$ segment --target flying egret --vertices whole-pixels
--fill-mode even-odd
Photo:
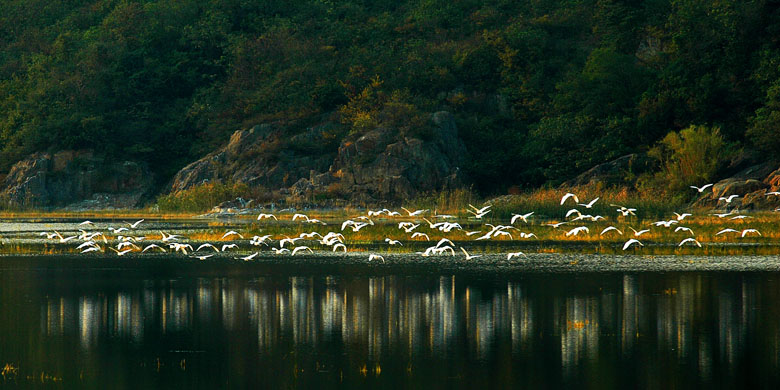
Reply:
[[[245,238],[241,234],[235,231],[231,230],[232,231],[227,231],[221,238],[221,239],[225,239],[225,238],[230,236],[237,235],[242,239]]]
[[[744,229],[741,233],[741,237],[745,237],[748,233],[755,233],[761,236],[761,233],[756,229]]]
[[[686,217],[691,216],[693,215],[689,213],[684,213],[680,214],[676,212],[674,212],[675,215],[678,221],[681,221],[685,219]]]
[[[133,223],[128,223],[128,226],[133,229],[137,228],[143,221],[144,223],[144,219],[141,219]]]
[[[592,208],[595,203],[599,200],[599,197],[597,197],[591,201],[587,203],[582,204],[578,203],[579,206],[582,206],[588,209]]]
[[[557,228],[564,224],[567,224],[568,222],[569,221],[565,221],[561,222],[555,223],[550,223],[546,224],[546,226],[550,226],[554,228]]]
[[[293,249],[291,253],[291,256],[295,256],[296,254],[300,252],[307,251],[310,253],[314,253],[312,249],[307,246],[298,246]]]
[[[393,245],[399,245],[403,246],[403,244],[398,240],[394,240],[386,237],[384,241],[388,243],[388,244],[392,246]]]
[[[271,219],[271,218],[278,221],[278,219],[274,214],[266,213],[262,213],[258,215],[257,220],[267,219]]]
[[[461,251],[466,255],[466,260],[470,260],[476,258],[481,257],[481,255],[471,255],[464,249],[466,248],[460,247]]]
[[[409,214],[407,215],[410,216],[417,216],[429,211],[428,209],[420,210],[413,211],[413,212],[403,207],[400,208]]]
[[[714,184],[712,183],[711,183],[700,187],[697,187],[692,185],[689,187],[695,189],[700,193],[701,193]]]
[[[210,253],[212,254],[202,255],[196,255],[192,257],[195,258],[196,258],[202,261],[206,260],[206,259],[211,257],[215,255],[214,253]]]
[[[634,244],[638,244],[639,246],[643,246],[643,245],[639,240],[635,239],[631,238],[633,239],[629,239],[624,245],[622,249],[625,251],[626,250],[632,245]]]
[[[589,233],[589,229],[585,226],[581,226],[573,229],[572,229],[565,234],[568,238],[568,236],[577,235],[582,232],[584,232]]]
[[[142,250],[142,253],[147,251],[148,250],[156,248],[162,250],[160,251],[165,252],[167,251],[163,248],[155,244],[151,244],[147,246]]]
[[[370,254],[368,261],[370,262],[374,260],[382,260],[383,264],[385,261],[385,260],[383,256],[375,254]]]
[[[601,235],[605,235],[604,234],[610,231],[614,231],[619,232],[617,233],[621,235],[624,234],[620,230],[613,226],[609,226],[602,230],[603,231],[599,234]]]
[[[79,226],[88,225],[94,225],[94,223],[93,222],[89,220],[86,220],[78,224]]]
[[[114,250],[117,254],[118,256],[122,256],[130,252],[132,252],[132,248],[123,250],[121,251],[116,249],[112,247],[110,249]]]
[[[716,233],[716,235],[720,235],[726,233],[732,232],[737,233],[739,233],[739,231],[734,229],[728,228],[726,228]]]
[[[80,253],[86,253],[96,251],[102,250],[101,249],[99,246],[95,245],[96,246],[91,246],[81,251]]]
[[[509,260],[513,258],[514,257],[525,256],[526,258],[528,257],[525,253],[521,252],[511,252],[507,254],[507,260]]]
[[[427,241],[430,241],[430,239],[428,235],[424,233],[418,232],[416,232],[412,234],[411,239],[414,239],[419,237],[423,238]]]
[[[208,243],[204,243],[199,246],[198,247],[195,251],[199,251],[204,248],[212,248],[215,252],[219,252],[219,249],[215,246],[212,244]]]
[[[633,228],[634,227],[629,227],[634,233],[635,237],[638,237],[645,233],[649,232],[650,230],[651,229],[646,229],[638,231]]]
[[[736,194],[726,197],[719,197],[718,201],[722,200],[726,202],[726,203],[730,203],[736,198],[740,196]]]
[[[694,235],[693,231],[690,228],[686,227],[680,226],[676,228],[675,228],[674,232],[686,231],[687,232],[691,234],[691,236],[695,236]]]
[[[567,193],[561,198],[560,205],[563,205],[568,198],[574,198],[572,199],[576,202],[574,203],[579,203],[579,199],[578,198],[575,194],[571,193]]]
[[[290,251],[290,250],[286,248],[272,248],[274,247],[270,248],[278,255],[291,252]]]
[[[580,216],[582,215],[580,211],[576,209],[571,209],[569,210],[568,210],[565,216],[567,218],[573,214],[577,213],[579,217]]]
[[[228,249],[234,249],[238,247],[238,245],[236,244],[223,244],[221,248],[221,252],[223,252],[227,250]]]
[[[694,238],[693,237],[689,237],[682,240],[678,245],[679,248],[687,243],[690,243],[699,247],[702,247],[701,243]]]
[[[343,252],[346,253],[347,251],[345,244],[341,243],[336,243],[332,248],[333,252],[335,252],[339,249],[343,249]]]
[[[528,223],[527,218],[534,214],[534,212],[529,212],[531,213],[523,214],[517,214],[513,213],[510,222],[510,224],[514,224],[520,218],[523,222]]]

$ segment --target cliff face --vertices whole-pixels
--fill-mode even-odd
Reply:
[[[145,165],[131,161],[111,162],[95,157],[90,151],[61,151],[54,154],[46,153],[36,153],[15,164],[0,186],[0,201],[11,207],[36,207],[65,206],[80,202],[87,202],[80,206],[87,207],[91,204],[102,207],[137,207],[149,193],[153,186],[153,177]]]
[[[287,140],[282,139],[282,132],[269,125],[256,126],[252,129],[236,131],[226,146],[188,165],[175,175],[169,188],[171,193],[209,182],[238,182],[291,196],[300,199],[318,195],[363,201],[400,200],[412,197],[422,192],[434,191],[462,186],[459,167],[463,162],[465,149],[458,137],[454,118],[448,112],[438,112],[431,116],[431,135],[425,139],[404,136],[394,129],[378,128],[368,132],[357,138],[347,137],[335,150],[312,153],[316,146],[328,143],[327,126],[314,127]]]

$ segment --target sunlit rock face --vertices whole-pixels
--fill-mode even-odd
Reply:
[[[75,151],[68,150],[55,153],[36,153],[19,162],[13,166],[0,187],[0,200],[8,206],[22,207],[72,206],[77,208],[136,207],[148,197],[153,187],[153,176],[145,164],[131,161],[112,162],[95,156],[89,151]]]
[[[384,201],[403,200],[421,193],[463,187],[460,169],[464,159],[465,147],[459,139],[453,116],[447,112],[432,113],[429,129],[420,137],[401,134],[397,129],[381,127],[358,135],[344,137],[338,144],[333,142],[341,137],[334,137],[332,125],[317,126],[290,137],[282,130],[266,124],[235,132],[226,146],[188,165],[176,174],[168,190],[172,193],[208,183],[244,183],[250,186],[285,195],[296,201],[318,198],[328,199],[339,198],[351,201]]]

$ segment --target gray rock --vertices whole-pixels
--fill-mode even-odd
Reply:
[[[628,177],[634,177],[638,174],[646,170],[646,159],[637,154],[629,154],[610,161],[594,166],[576,177],[563,183],[563,187],[569,187],[593,185],[601,184],[609,186],[630,185]]]
[[[40,207],[63,206],[73,203],[75,209],[101,208],[121,208],[138,207],[148,197],[153,186],[153,177],[146,165],[132,161],[108,162],[88,151],[61,151],[54,154],[38,153],[31,155],[14,165],[0,187],[0,198],[9,207]]]

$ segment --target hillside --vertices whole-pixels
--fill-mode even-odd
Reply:
[[[633,153],[651,153],[650,171],[667,169],[659,142],[693,125],[716,130],[725,150],[754,149],[760,158],[780,152],[780,7],[769,1],[529,1],[347,1],[307,0],[247,2],[238,0],[72,1],[7,0],[0,23],[0,183],[15,164],[39,152],[86,151],[92,161],[140,163],[154,180],[152,193],[166,190],[180,169],[227,146],[232,133],[260,125],[273,126],[278,143],[263,147],[294,151],[311,157],[317,174],[326,171],[345,144],[383,128],[396,141],[414,139],[430,143],[437,137],[432,113],[451,112],[462,145],[460,181],[484,195],[562,183],[597,165]],[[298,142],[315,128],[324,129],[317,142]],[[696,173],[694,182],[714,178],[723,161],[711,172]]]

